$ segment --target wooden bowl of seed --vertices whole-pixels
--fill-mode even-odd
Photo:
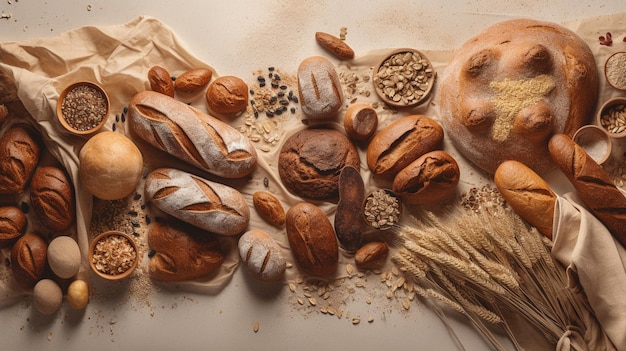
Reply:
[[[389,189],[377,189],[377,190],[370,192],[366,197],[363,203],[363,215],[367,224],[376,229],[381,230],[386,230],[391,228],[399,222],[402,214],[402,206],[399,196]]]
[[[379,97],[388,105],[399,108],[416,106],[426,101],[430,95],[435,81],[436,73],[431,63],[426,56],[417,50],[408,48],[401,48],[393,51],[379,62],[374,68],[373,73],[373,82],[375,90]]]
[[[56,111],[57,119],[64,129],[73,134],[78,135],[87,135],[95,132],[104,126],[106,122],[110,107],[109,98],[105,91],[97,84],[90,82],[76,82],[64,89],[60,95],[56,107]]]
[[[107,231],[100,234],[93,239],[90,245],[89,256],[89,262],[93,272],[102,278],[109,280],[119,280],[127,277],[134,271],[138,264],[139,258],[137,247],[133,238],[123,232],[117,231]]]
[[[610,137],[619,138],[626,136],[626,97],[616,97],[608,100],[602,105],[597,114],[597,123],[605,129]]]
[[[622,91],[626,91],[626,52],[616,52],[606,59],[604,69],[604,73],[608,84],[614,88]]]

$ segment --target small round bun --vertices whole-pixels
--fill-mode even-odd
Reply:
[[[87,141],[79,153],[79,176],[83,186],[93,195],[104,200],[118,200],[130,195],[136,188],[142,174],[143,166],[143,158],[141,152],[130,139],[119,133],[107,131],[99,133]]]
[[[344,117],[344,127],[348,136],[352,139],[358,141],[363,141],[369,139],[375,132],[378,126],[378,116],[376,110],[368,103],[357,102],[351,105],[346,111]]]
[[[78,273],[81,263],[81,255],[79,247],[76,240],[68,236],[58,236],[49,243],[47,255],[50,268],[57,277],[64,279],[70,278]]]
[[[63,294],[59,285],[54,281],[50,279],[42,279],[34,286],[33,293],[33,303],[35,308],[41,313],[45,315],[50,315],[58,311],[62,303]]]
[[[248,103],[248,85],[241,79],[234,76],[225,76],[215,79],[209,86],[206,93],[206,99],[209,108],[213,113],[230,115],[231,114],[236,114],[245,110]]]
[[[286,188],[291,192],[306,199],[319,200],[330,200],[338,198],[338,187],[339,175],[344,167],[349,165],[359,169],[360,165],[359,156],[355,147],[344,133],[331,129],[304,129],[291,136],[282,147],[279,157],[278,165],[279,175]]]

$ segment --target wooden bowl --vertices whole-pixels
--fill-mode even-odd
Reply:
[[[107,121],[110,108],[110,104],[108,96],[104,90],[97,84],[90,82],[76,82],[64,89],[60,95],[56,107],[56,111],[57,119],[63,128],[69,132],[76,135],[87,135],[95,132],[102,128]],[[79,106],[84,106],[93,105],[89,108],[82,110],[84,115],[86,110],[93,113],[91,116],[82,117],[82,122],[80,112],[73,113]],[[69,99],[73,99],[75,104],[71,103]],[[83,121],[87,118],[87,122]]]
[[[89,256],[89,263],[92,271],[101,277],[107,280],[118,280],[126,278],[134,271],[138,264],[140,258],[136,244],[133,238],[123,232],[117,231],[108,231],[100,234],[93,239],[90,245]],[[106,251],[111,257],[108,259],[103,256]]]
[[[604,69],[604,73],[607,83],[614,88],[621,91],[626,91],[626,52],[616,52],[609,56],[605,62]]]
[[[626,136],[626,97],[618,97],[607,100],[600,108],[596,116],[597,124],[603,128],[611,138],[621,138]]]
[[[421,104],[427,100],[433,89],[436,73],[431,63],[426,56],[417,50],[408,48],[401,48],[393,51],[379,62],[374,68],[372,78],[375,90],[379,97],[388,105],[399,108],[413,107]]]
[[[610,158],[612,150],[612,145],[611,140],[605,129],[602,128],[595,125],[585,125],[576,131],[573,137],[574,142],[581,146],[589,156],[593,158],[598,164],[602,164]]]
[[[402,205],[400,197],[391,190],[387,189],[379,189],[369,193],[364,200],[362,208],[362,212],[366,223],[372,227],[379,230],[386,230],[391,228],[399,222],[402,214]],[[392,210],[386,210],[390,205]]]

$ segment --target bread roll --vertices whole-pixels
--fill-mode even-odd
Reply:
[[[388,246],[385,242],[373,241],[375,242],[370,242],[364,245],[356,251],[355,256],[355,263],[359,269],[371,269],[378,268],[382,267],[385,263],[389,250]]]
[[[20,209],[14,206],[2,206],[0,209],[0,248],[10,246],[23,234],[27,224],[27,217]]]
[[[245,110],[248,103],[248,85],[241,79],[234,76],[224,76],[218,78],[211,83],[208,88],[205,96],[210,111],[217,114],[224,115],[236,114]]]
[[[24,191],[34,172],[40,156],[40,142],[33,131],[25,125],[17,124],[8,128],[0,138],[0,195],[15,195]]]
[[[315,35],[316,41],[325,49],[336,57],[341,60],[348,60],[354,58],[355,54],[353,50],[345,41],[330,34],[322,32],[316,32]]]
[[[459,182],[460,176],[460,170],[456,161],[451,155],[444,151],[436,150],[424,154],[404,168],[396,175],[393,181],[392,189],[405,203],[420,205],[435,204],[445,200],[451,196],[455,191]]]
[[[208,84],[212,77],[213,73],[210,69],[204,68],[197,68],[186,71],[177,78],[174,82],[174,87],[176,92],[181,94],[188,95],[192,95],[197,93],[204,89]]]
[[[383,177],[392,178],[400,171],[425,153],[432,151],[441,147],[443,141],[444,133],[443,129],[436,121],[429,117],[424,115],[410,115],[398,119],[387,126],[374,136],[369,145],[366,154],[368,166],[372,172]]]
[[[315,276],[322,277],[330,275],[336,271],[338,263],[338,246],[336,237],[332,225],[324,212],[319,208],[313,204],[306,202],[300,202],[291,207],[286,214],[286,228],[288,241],[295,259],[303,273]]]
[[[11,268],[15,279],[20,286],[25,289],[32,289],[38,280],[42,278],[45,270],[47,259],[47,243],[38,235],[31,233],[27,233],[18,240],[13,247],[11,253]]]
[[[279,199],[275,196],[269,192],[265,191],[258,191],[253,194],[253,199],[252,197],[254,207],[261,217],[271,224],[277,227],[282,227],[285,222],[285,212],[283,207]]]
[[[222,264],[225,258],[224,250],[221,246],[218,237],[194,227],[178,222],[166,222],[155,221],[150,224],[148,235],[148,244],[155,254],[150,258],[148,270],[151,278],[166,282],[177,282],[196,279],[206,276],[216,271]]]
[[[68,229],[75,219],[75,201],[72,183],[65,171],[57,167],[49,166],[38,168],[32,178],[30,189],[30,196],[31,204],[41,223],[46,227],[55,231],[62,231]]]
[[[449,61],[440,81],[440,115],[447,135],[461,153],[478,167],[492,174],[501,162],[508,160],[517,160],[527,165],[540,175],[555,167],[548,154],[547,142],[554,133],[565,133],[571,137],[577,129],[586,124],[593,115],[598,96],[599,77],[593,53],[584,41],[572,31],[554,23],[527,19],[515,19],[497,23],[465,42]]]
[[[321,200],[327,200],[336,199],[338,195],[338,183],[339,175],[343,167],[350,165],[356,168],[360,168],[360,162],[358,152],[346,135],[338,131],[329,129],[304,129],[289,137],[284,143],[279,156],[278,167],[280,178],[287,189],[294,194],[306,199]]]
[[[343,122],[347,135],[352,139],[358,141],[363,141],[369,139],[375,132],[378,126],[378,116],[376,111],[370,104],[357,102],[351,105],[348,108],[345,113]]]
[[[362,208],[365,197],[365,188],[363,180],[358,169],[352,166],[345,166],[340,174],[338,185],[339,199],[336,209],[334,220],[334,225],[335,233],[340,244],[347,252],[353,253],[360,247],[367,227],[363,214]]]
[[[494,182],[504,199],[519,216],[537,229],[541,233],[552,240],[554,213],[557,197],[545,180],[544,180],[536,173],[532,169],[518,161],[508,160],[500,164],[494,175]]]
[[[557,165],[570,181],[587,207],[609,230],[612,234],[622,245],[626,246],[626,198],[620,190],[615,186],[613,181],[603,168],[598,164],[578,145],[568,136],[564,134],[556,134],[550,140],[548,145],[550,154]]]
[[[189,173],[180,170],[169,168],[159,168],[149,173],[145,181],[145,198],[164,212],[183,221],[215,234],[226,235],[236,235],[242,233],[248,225],[250,217],[249,208],[242,194],[235,189],[225,185],[207,180]]]
[[[250,230],[243,234],[239,239],[238,246],[240,256],[244,265],[253,277],[262,281],[276,281],[282,278],[286,269],[286,259],[281,248],[271,236],[260,230]]]
[[[308,119],[315,120],[330,118],[337,114],[343,102],[343,96],[342,87],[338,76],[334,66],[328,59],[320,56],[315,56],[304,59],[300,64],[297,71],[298,86],[301,109]]]
[[[140,137],[155,147],[168,153],[173,156],[210,173],[226,178],[239,178],[249,174],[253,171],[257,160],[257,155],[254,147],[248,138],[231,126],[184,103],[157,93],[147,91],[136,94],[131,100],[129,107],[129,123],[134,132]]]
[[[155,92],[163,94],[171,97],[175,96],[174,84],[172,80],[171,76],[168,71],[164,68],[160,66],[153,66],[148,72],[148,79],[151,89]]]
[[[58,311],[62,303],[63,297],[63,293],[60,286],[52,279],[42,279],[36,283],[33,289],[33,304],[36,310],[42,314],[46,315],[50,315]]]
[[[81,254],[79,246],[76,240],[69,236],[61,235],[51,240],[48,246],[47,259],[52,272],[58,277],[64,279],[69,279],[77,274],[81,265]]]

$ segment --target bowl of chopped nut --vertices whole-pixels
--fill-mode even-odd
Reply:
[[[426,101],[432,91],[436,75],[436,72],[425,55],[417,50],[408,48],[401,48],[393,51],[382,59],[374,68],[373,73],[373,82],[375,90],[378,96],[388,105],[399,108],[416,106]]]
[[[89,263],[94,273],[107,280],[119,280],[127,277],[134,271],[138,264],[139,260],[139,256],[136,244],[133,238],[123,232],[117,231],[107,231],[100,234],[93,239],[90,245],[89,256]]]
[[[391,228],[399,222],[402,214],[402,208],[401,201],[398,195],[391,190],[387,189],[378,189],[369,193],[363,202],[362,211],[366,223],[372,227],[379,230],[386,230]]]
[[[76,135],[87,135],[95,132],[101,128],[106,122],[110,107],[109,98],[105,91],[97,84],[90,82],[76,82],[64,89],[61,93],[57,102],[56,109],[57,118],[60,124],[69,132]]]
[[[604,128],[610,137],[619,138],[626,136],[626,97],[619,97],[610,99],[603,103],[598,112],[596,117],[598,125]]]

